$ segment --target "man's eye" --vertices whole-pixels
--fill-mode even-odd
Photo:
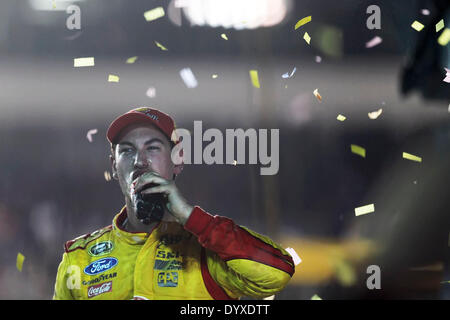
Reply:
[[[148,150],[160,150],[160,147],[156,146],[152,146],[148,147]]]
[[[126,153],[131,152],[131,148],[123,148],[125,149],[121,149],[120,152],[121,153]]]

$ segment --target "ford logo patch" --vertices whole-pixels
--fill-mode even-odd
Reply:
[[[95,275],[103,272],[108,270],[112,268],[118,264],[118,260],[116,258],[110,257],[106,257],[108,258],[103,258],[95,261],[90,264],[86,267],[85,266],[84,272],[89,275]]]

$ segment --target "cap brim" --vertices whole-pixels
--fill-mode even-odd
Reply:
[[[147,116],[139,112],[130,112],[132,113],[127,113],[115,119],[110,125],[107,131],[107,139],[113,144],[117,143],[117,140],[121,131],[126,127],[132,124],[138,123],[146,123],[151,124],[155,126],[159,129],[165,134],[159,126],[158,123]]]

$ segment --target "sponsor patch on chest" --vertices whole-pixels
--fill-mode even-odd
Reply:
[[[107,292],[111,292],[112,290],[112,281],[110,281],[108,282],[103,283],[96,285],[90,286],[88,289],[88,298],[91,298]]]

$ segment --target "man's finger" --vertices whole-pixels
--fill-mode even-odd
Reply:
[[[170,193],[170,189],[168,185],[160,185],[162,186],[157,186],[143,190],[142,193],[143,194],[160,193],[164,193],[168,194]]]

